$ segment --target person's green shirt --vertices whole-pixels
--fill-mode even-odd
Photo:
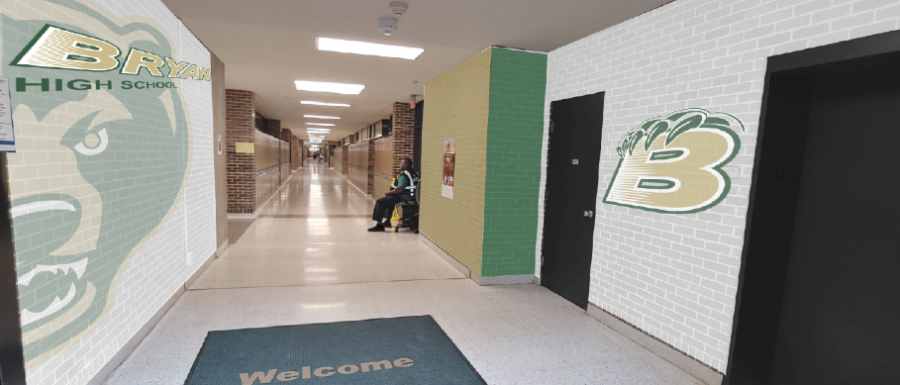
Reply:
[[[400,173],[402,174],[397,178],[396,187],[401,187],[405,188],[410,186],[410,182],[408,177],[404,174]],[[404,190],[401,194],[406,195],[410,195],[410,192],[408,190]]]

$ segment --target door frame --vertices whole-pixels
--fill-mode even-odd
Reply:
[[[776,344],[789,257],[796,200],[799,190],[799,171],[802,164],[809,108],[809,83],[796,77],[798,73],[840,71],[847,65],[863,60],[900,60],[900,30],[768,58],[747,214],[727,368],[723,385],[748,385],[767,384],[770,379]]]
[[[7,162],[7,157],[6,153],[0,153],[0,199],[6,206],[6,215],[0,215],[0,372],[2,372],[2,385],[25,385],[25,370],[19,310],[17,283],[17,275],[15,265],[15,256],[12,235],[12,224],[9,214],[9,196]]]

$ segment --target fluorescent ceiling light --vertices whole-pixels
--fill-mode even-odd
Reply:
[[[304,115],[305,118],[327,119],[342,119],[339,117],[329,116],[311,115]]]
[[[414,60],[425,50],[421,48],[405,47],[401,46],[380,44],[320,37],[317,40],[317,46],[320,51],[327,51],[367,55]]]
[[[322,134],[326,135],[330,133],[330,131],[307,131],[307,133],[312,135],[315,134]]]
[[[335,126],[335,124],[325,123],[320,123],[310,122],[305,123],[308,125],[321,126]]]
[[[300,101],[301,104],[310,105],[326,106],[335,107],[351,107],[351,105],[347,104],[333,103],[329,103],[314,101]]]
[[[296,90],[318,92],[326,92],[342,94],[349,94],[358,95],[366,86],[364,85],[337,83],[295,80]]]

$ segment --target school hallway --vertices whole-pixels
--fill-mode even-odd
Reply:
[[[698,384],[692,377],[586,315],[585,311],[546,289],[532,284],[489,286],[479,286],[459,272],[406,228],[399,233],[368,233],[373,202],[334,171],[319,163],[298,170],[232,246],[193,284],[107,382],[111,385],[184,383],[209,331],[428,315],[433,317],[488,384]]]
[[[0,219],[0,385],[580,385],[787,385],[900,384],[900,282],[895,276],[900,269],[900,178],[883,178],[883,170],[900,170],[900,124],[893,116],[900,94],[900,0],[453,0],[270,0],[8,0],[0,5],[3,54],[0,63],[0,201],[8,202],[8,214]],[[372,217],[396,208],[390,229]]]

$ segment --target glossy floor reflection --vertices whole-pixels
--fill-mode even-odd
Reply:
[[[232,238],[238,235],[237,240],[189,289],[214,289],[414,280],[466,278],[423,243],[418,236],[406,230],[400,233],[370,233],[365,230],[371,226],[372,201],[333,170],[326,169],[323,164],[314,164],[297,171],[276,196],[262,208],[254,222],[241,233],[232,231]],[[246,226],[246,220],[230,220],[229,227]]]
[[[108,385],[156,384],[172,385],[183,383],[208,331],[431,314],[489,384],[623,384],[700,384],[698,381],[589,317],[581,309],[540,286],[524,285],[482,287],[465,278],[421,243],[413,233],[366,234],[372,203],[343,179],[323,167],[299,170],[282,193],[269,205],[237,241],[175,305],[150,334],[112,376]]]

